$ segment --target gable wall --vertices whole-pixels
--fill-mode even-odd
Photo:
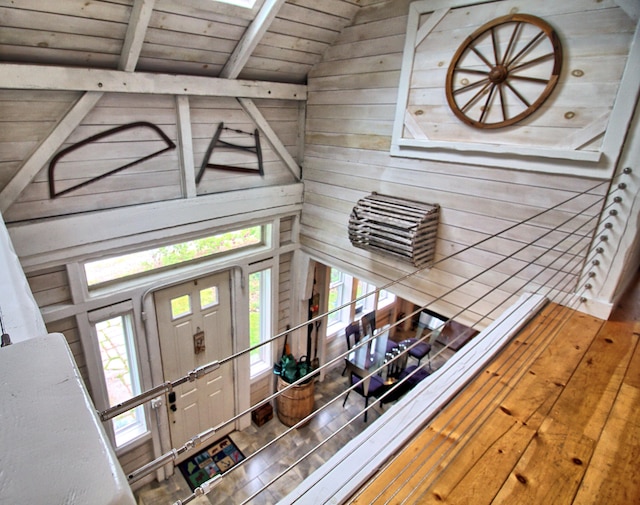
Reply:
[[[491,313],[533,279],[533,287],[557,278],[557,296],[566,302],[573,300],[570,293],[581,288],[579,276],[589,249],[589,238],[580,239],[566,236],[561,223],[577,213],[583,214],[574,221],[587,238],[595,232],[603,201],[608,189],[607,179],[511,170],[488,164],[421,160],[389,155],[410,1],[377,3],[362,9],[351,26],[347,27],[310,74],[304,167],[305,197],[300,241],[313,257],[375,283],[379,286],[414,271],[412,264],[352,247],[348,239],[347,228],[350,212],[359,199],[373,192],[441,205],[435,266],[390,289],[399,295],[420,304],[434,303],[435,310],[471,322],[490,314],[479,326],[485,326],[499,311]],[[501,239],[490,236],[591,188],[590,196],[580,197],[527,226],[517,228]],[[573,247],[577,254],[566,266],[556,260]],[[534,247],[518,252],[520,247],[545,234],[544,238]],[[467,311],[467,306],[479,297],[483,300]],[[479,241],[486,241],[481,246],[466,250]],[[446,294],[458,286],[463,286],[452,295]],[[538,258],[549,247],[552,252]],[[479,274],[496,264],[489,273]],[[610,301],[604,299],[605,312]],[[529,4],[520,2],[523,11]]]

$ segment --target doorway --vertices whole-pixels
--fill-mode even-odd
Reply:
[[[233,351],[232,333],[230,272],[222,272],[160,290],[154,293],[164,381],[172,381],[184,376],[190,371],[214,361],[229,357]],[[235,409],[233,363],[227,362],[214,371],[192,382],[187,382],[174,388],[167,406],[172,447],[179,447],[194,436],[233,417]],[[234,426],[230,423],[219,430],[220,436],[232,431]],[[180,459],[187,457],[191,451],[187,451]]]

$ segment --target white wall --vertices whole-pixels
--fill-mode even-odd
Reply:
[[[0,287],[0,308],[2,312],[2,319],[5,332],[9,334],[12,342],[18,342],[47,334],[43,320],[19,261],[16,255],[4,221],[0,214]]]

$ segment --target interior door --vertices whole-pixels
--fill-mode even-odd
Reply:
[[[173,381],[185,375],[190,371],[205,364],[228,357],[232,354],[230,277],[229,272],[223,272],[167,288],[154,293],[164,375],[165,380]],[[178,448],[195,435],[231,418],[234,413],[234,380],[232,363],[228,362],[209,374],[192,382],[187,382],[175,388],[175,400],[167,403],[172,446]],[[233,423],[221,430],[221,435],[233,431]]]

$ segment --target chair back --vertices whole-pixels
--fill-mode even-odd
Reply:
[[[360,327],[359,326],[359,322],[355,321],[346,326],[345,331],[345,335],[347,343],[347,348],[350,349],[356,344],[360,341],[361,337]]]
[[[362,317],[363,331],[364,335],[373,335],[376,328],[375,310],[371,312],[363,315]]]

